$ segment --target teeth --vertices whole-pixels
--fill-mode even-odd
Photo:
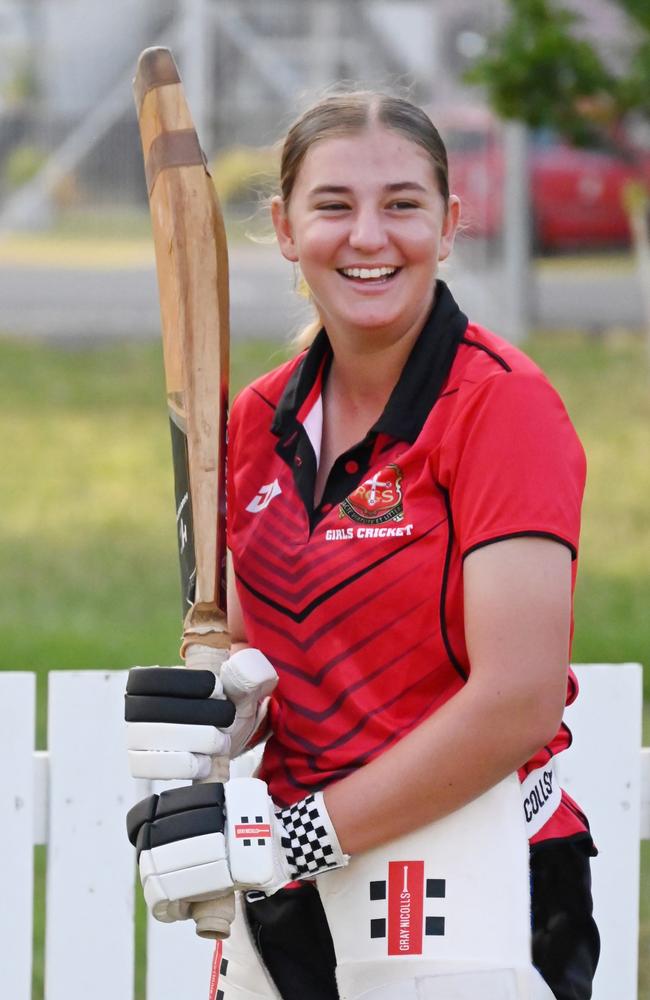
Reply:
[[[361,268],[356,268],[343,268],[342,273],[348,277],[364,279],[376,279],[392,275],[396,272],[397,268],[393,267]]]

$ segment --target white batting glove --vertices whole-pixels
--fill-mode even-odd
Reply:
[[[293,880],[316,877],[326,871],[346,865],[350,859],[342,851],[320,791],[277,813],[264,781],[252,778],[234,778],[225,784],[212,783],[170,790],[150,797],[133,808],[127,816],[128,837],[137,849],[140,874],[146,902],[155,918],[166,922],[189,917],[191,902],[217,897],[238,890],[259,890],[268,896]]]
[[[241,650],[223,662],[223,651],[196,644],[188,646],[185,668],[136,667],[129,672],[125,702],[129,764],[132,777],[169,780],[201,779],[209,776],[212,755],[233,758],[244,750],[260,727],[266,714],[269,698],[278,681],[277,673],[264,655],[257,649],[249,648]]]

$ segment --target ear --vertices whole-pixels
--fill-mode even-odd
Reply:
[[[438,258],[441,261],[445,260],[451,253],[459,223],[460,217],[460,199],[455,195],[450,195],[448,203],[447,210],[443,223],[441,238],[439,249]]]
[[[284,201],[281,196],[273,196],[271,203],[271,217],[280,249],[284,257],[290,261],[295,263],[299,260],[294,241],[292,230],[288,215],[288,211]]]

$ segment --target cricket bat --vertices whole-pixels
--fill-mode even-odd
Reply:
[[[134,88],[152,222],[161,315],[166,392],[171,431],[183,610],[183,653],[191,642],[227,650],[230,645],[226,617],[226,547],[225,480],[229,361],[229,308],[227,247],[221,210],[189,110],[179,73],[169,49],[148,47],[139,58]],[[191,909],[199,937],[227,938],[234,915],[234,894],[223,899],[195,903]],[[228,758],[215,758],[209,780],[222,782],[228,778]]]

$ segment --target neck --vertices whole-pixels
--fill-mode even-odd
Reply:
[[[331,390],[335,388],[338,397],[345,400],[352,409],[376,410],[378,417],[385,406],[427,318],[430,308],[428,304],[410,329],[403,331],[396,337],[393,332],[376,329],[369,331],[343,331],[327,328],[333,352],[332,366],[328,381]]]
[[[334,347],[334,356],[327,386],[330,393],[334,393],[340,404],[344,401],[346,406],[353,410],[369,411],[379,416],[387,402],[404,366],[408,353],[391,349],[373,352],[357,352],[347,349],[340,350]]]

